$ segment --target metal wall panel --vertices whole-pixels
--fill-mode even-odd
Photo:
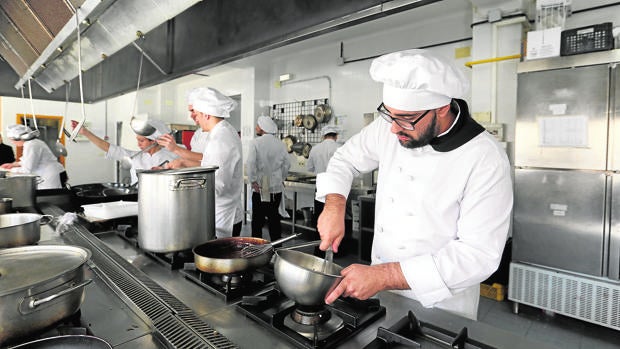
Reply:
[[[598,276],[603,274],[605,203],[606,177],[604,172],[546,170],[530,169],[515,169],[515,195],[513,241],[513,260],[563,269]]]
[[[515,143],[515,166],[572,169],[606,170],[607,157],[607,110],[609,75],[608,65],[602,65],[552,70],[518,74],[518,83],[517,117]],[[564,118],[568,116],[587,116],[587,147],[558,146],[541,146],[541,129],[538,123],[545,118]],[[567,132],[566,137],[573,136]],[[576,133],[581,132],[577,128]]]

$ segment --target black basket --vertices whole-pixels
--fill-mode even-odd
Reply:
[[[610,50],[614,48],[614,39],[612,33],[612,23],[609,22],[562,31],[561,36],[561,47],[560,52],[561,56],[573,55],[590,52]]]

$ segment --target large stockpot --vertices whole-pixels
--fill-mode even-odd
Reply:
[[[276,258],[274,266],[274,274],[278,285],[283,293],[289,298],[301,305],[313,306],[323,304],[325,296],[338,285],[342,278],[340,274],[343,268],[335,263],[326,261],[327,260],[312,255],[297,251],[289,250],[278,250],[276,253]]]
[[[138,242],[141,248],[147,251],[165,253],[187,250],[213,239],[215,235],[215,173],[217,166],[167,170],[146,170],[138,173],[139,183],[138,201],[139,205],[138,214]]]
[[[92,254],[86,249],[75,246],[53,245],[39,245],[4,249],[0,251],[0,346],[8,341],[25,336],[52,325],[78,311],[84,299],[84,287],[92,280],[85,280],[86,264]]]
[[[33,244],[40,240],[40,225],[49,223],[53,220],[53,216],[49,215],[42,215],[30,213],[13,213],[9,214],[4,214],[0,215],[0,248],[14,247]]]
[[[37,185],[42,182],[41,177],[31,174],[14,174],[10,173],[5,177],[0,179],[0,197],[9,197],[13,199],[12,207],[36,207],[36,195]]]

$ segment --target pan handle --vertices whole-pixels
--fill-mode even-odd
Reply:
[[[45,214],[47,215],[41,215],[39,223],[41,224],[39,225],[46,225],[50,223],[54,220],[54,216],[53,215],[49,215]]]
[[[42,304],[49,302],[61,296],[65,295],[74,291],[80,288],[84,287],[92,282],[92,279],[88,279],[78,284],[70,287],[60,292],[41,299],[32,298],[28,303],[29,309],[34,309]]]

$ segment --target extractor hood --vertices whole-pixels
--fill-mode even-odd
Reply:
[[[140,49],[134,41],[154,28],[179,14],[201,0],[1,0],[0,5],[0,55],[17,73],[20,78],[13,87],[19,90],[30,77],[49,93],[76,77],[78,73],[77,29],[79,19],[79,28],[81,35],[81,67],[84,72],[129,44],[133,44]]]

